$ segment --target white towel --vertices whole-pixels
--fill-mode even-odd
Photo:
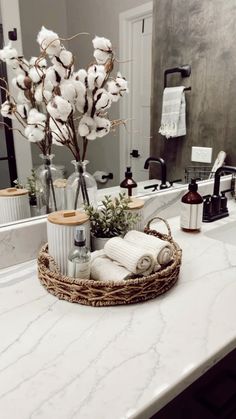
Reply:
[[[122,266],[108,258],[105,254],[104,250],[99,250],[101,251],[96,251],[91,253],[91,278],[95,280],[112,281],[117,281],[129,279],[133,276],[129,271]]]
[[[160,267],[168,264],[172,260],[173,256],[173,246],[168,241],[164,241],[154,236],[143,233],[135,230],[131,230],[125,235],[124,239],[139,246],[143,249],[149,250],[153,251],[155,260],[156,260],[156,265],[154,270],[157,271]]]
[[[167,139],[186,135],[186,104],[185,99],[184,86],[179,86],[177,87],[173,87],[165,88],[163,94],[162,113],[161,122],[161,126],[158,132],[167,138]]]
[[[152,252],[142,248],[119,237],[114,237],[107,241],[104,247],[105,254],[111,259],[116,261],[125,267],[129,271],[135,274],[149,275],[153,270],[155,263],[154,257]]]

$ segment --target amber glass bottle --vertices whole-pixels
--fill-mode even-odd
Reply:
[[[182,197],[181,202],[181,206],[180,225],[183,230],[189,232],[195,232],[200,231],[202,221],[203,205],[203,199],[197,191],[198,190],[198,186],[195,179],[191,179],[191,182],[188,187],[189,191]]]

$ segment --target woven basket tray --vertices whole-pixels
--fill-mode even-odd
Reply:
[[[136,303],[152,299],[162,294],[168,290],[175,284],[178,279],[181,262],[182,252],[178,245],[172,238],[170,228],[166,220],[159,217],[155,217],[149,222],[144,230],[145,233],[155,236],[172,244],[174,248],[174,257],[172,262],[163,269],[151,275],[139,278],[116,282],[112,281],[98,281],[87,279],[76,279],[64,276],[60,273],[54,260],[49,254],[47,245],[43,246],[38,257],[38,274],[41,284],[52,294],[59,298],[71,302],[94,306],[109,306]],[[150,225],[153,220],[162,220],[166,225],[169,234],[164,234],[150,229]]]

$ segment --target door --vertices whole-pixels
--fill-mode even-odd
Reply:
[[[0,124],[0,189],[6,188],[13,185],[13,181],[17,178],[16,164],[13,138],[12,131],[2,124]],[[0,77],[6,79],[7,77],[5,64],[2,62],[0,62]],[[3,33],[2,26],[0,23],[0,48],[4,47],[3,46]],[[5,100],[5,92],[2,90],[0,90],[0,106]],[[4,120],[0,114],[0,122],[5,122],[12,128],[11,121],[8,119],[4,118]],[[4,81],[0,83],[4,86]]]
[[[152,15],[133,22],[132,27],[132,56],[131,85],[130,94],[132,97],[131,102],[132,122],[130,143],[131,163],[133,178],[137,181],[141,181],[149,179],[149,171],[144,169],[144,162],[150,155],[150,111],[151,89],[152,42]]]

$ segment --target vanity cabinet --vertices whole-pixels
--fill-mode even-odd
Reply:
[[[220,419],[236,419],[236,349],[235,349],[202,376],[151,418],[152,419]]]

